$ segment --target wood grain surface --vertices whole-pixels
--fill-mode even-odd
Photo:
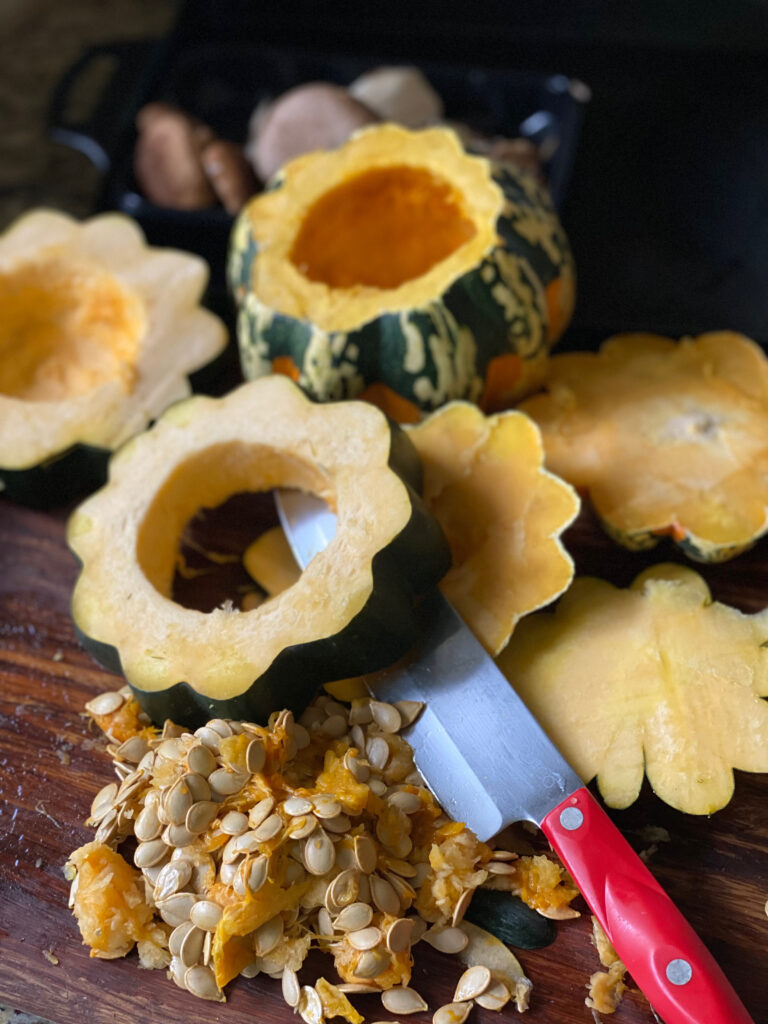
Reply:
[[[60,1024],[187,1024],[195,1020],[236,1024],[283,1024],[296,1019],[281,999],[279,982],[260,977],[230,985],[227,1005],[204,1003],[177,989],[162,972],[140,971],[135,955],[116,961],[90,960],[67,906],[68,885],[61,872],[69,851],[93,837],[83,824],[93,796],[113,776],[103,743],[81,714],[84,702],[92,695],[117,684],[117,678],[101,670],[77,644],[67,608],[77,568],[64,543],[65,512],[36,513],[0,501],[0,1003],[44,1015]],[[766,950],[768,946],[768,776],[739,774],[732,804],[709,819],[684,816],[658,801],[646,788],[636,806],[611,815],[637,850],[649,845],[642,830],[649,825],[667,828],[670,837],[653,855],[648,864],[711,949],[758,1024],[768,1024]],[[593,1014],[584,1004],[586,982],[599,965],[589,937],[589,914],[562,924],[551,948],[518,954],[534,984],[531,1008],[524,1019],[533,1024],[593,1024]],[[674,556],[670,547],[643,554],[626,553],[612,545],[585,511],[565,538],[580,570],[626,585],[646,565]],[[716,598],[753,612],[768,604],[768,542],[728,564],[702,568]],[[413,984],[428,1000],[432,1011],[451,998],[461,966],[421,943],[416,949]],[[614,1017],[616,1024],[653,1024],[655,1017],[640,993],[631,990]],[[376,996],[357,997],[357,1005],[369,1022],[389,1018]],[[476,1008],[470,1021],[485,1024],[517,1016],[509,1006],[501,1016]],[[306,972],[329,970],[330,960],[317,953]],[[415,1024],[427,1024],[432,1013],[407,1018]]]

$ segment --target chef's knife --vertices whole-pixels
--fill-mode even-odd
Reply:
[[[453,819],[464,822],[482,839],[488,839],[513,821],[530,820],[540,827],[571,875],[629,972],[666,1024],[754,1024],[706,947],[546,735],[502,673],[449,603],[435,590],[420,606],[422,645],[406,662],[365,678],[373,697],[390,703],[406,699],[426,702],[422,714],[402,733],[414,749],[414,761],[441,805]],[[335,533],[335,515],[321,499],[301,491],[276,491],[277,511],[296,560],[303,569]]]

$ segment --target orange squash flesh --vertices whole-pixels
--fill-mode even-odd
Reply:
[[[422,275],[461,246],[476,233],[475,225],[462,211],[460,194],[454,187],[424,168],[396,165],[374,168],[353,176],[322,195],[310,208],[299,229],[289,258],[306,278],[337,288],[352,288],[360,285],[386,289],[393,288]]]

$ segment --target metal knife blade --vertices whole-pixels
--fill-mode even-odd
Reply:
[[[365,678],[374,697],[390,702],[402,699],[425,700],[425,710],[404,733],[413,748],[416,764],[443,808],[457,821],[464,821],[480,838],[488,839],[509,822],[526,818],[538,824],[575,881],[618,954],[655,1009],[670,1024],[755,1024],[713,957],[631,847],[553,745],[504,676],[448,602],[437,591],[421,605],[423,643],[420,649],[395,667]],[[278,512],[297,561],[303,568],[318,550],[318,530],[329,529],[328,509],[321,500],[300,492],[275,492]]]
[[[545,815],[583,785],[471,631],[439,591],[434,591],[420,605],[422,645],[403,663],[365,678],[366,684],[375,698],[390,703],[405,699],[424,701],[426,708],[403,734],[413,748],[415,763],[442,807],[454,820],[463,821],[482,839],[488,839],[513,822],[527,819],[540,825]],[[323,546],[318,537],[329,541],[335,531],[335,515],[320,498],[298,491],[280,491],[276,498],[278,513],[297,562],[303,569]]]

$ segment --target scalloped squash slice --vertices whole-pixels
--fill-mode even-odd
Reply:
[[[670,534],[691,558],[703,561],[724,561],[749,547],[768,530],[768,360],[758,345],[743,336],[730,332],[713,332],[678,342],[651,334],[626,334],[609,339],[598,353],[570,353],[551,360],[547,394],[537,395],[520,406],[541,426],[549,469],[588,493],[608,532],[623,545],[632,549],[651,548],[661,535]]]
[[[564,592],[573,579],[573,563],[559,538],[579,512],[579,500],[573,488],[544,469],[542,441],[538,427],[525,415],[512,411],[486,417],[471,403],[457,402],[447,405],[407,432],[421,459],[424,477],[424,500],[441,525],[451,547],[452,566],[439,586],[489,652],[495,655],[505,646],[520,617],[546,605]]]
[[[578,774],[586,781],[595,777],[607,805],[624,809],[638,797],[645,772],[656,794],[674,808],[693,814],[709,814],[727,805],[734,789],[733,770],[768,772],[768,684],[768,610],[750,616],[713,600],[703,579],[689,568],[665,564],[646,570],[626,591],[594,578],[577,578],[553,614],[538,614],[523,621],[497,663]]]

